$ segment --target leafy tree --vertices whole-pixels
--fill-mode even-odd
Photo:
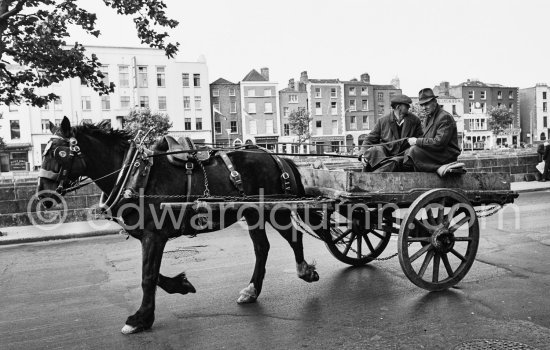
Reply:
[[[55,94],[40,95],[35,88],[46,87],[65,79],[79,77],[100,94],[107,94],[114,91],[114,83],[107,85],[102,81],[103,75],[100,70],[101,65],[96,55],[86,55],[85,48],[77,42],[71,47],[67,46],[65,38],[69,37],[68,28],[72,24],[83,29],[87,34],[97,37],[101,34],[96,27],[96,14],[87,11],[76,4],[77,0],[0,0],[0,102],[6,104],[17,104],[24,102],[40,107],[57,98]],[[167,17],[165,12],[166,6],[162,0],[103,0],[106,6],[116,10],[119,15],[132,15],[139,39],[151,47],[164,50],[167,56],[171,58],[177,53],[179,44],[166,43],[168,33],[158,31],[163,27],[175,28],[179,23]]]
[[[142,137],[148,133],[146,138],[143,143],[147,146],[151,145],[160,137],[167,134],[172,125],[167,114],[157,112],[153,114],[149,108],[137,108],[131,110],[129,114],[124,119],[124,129],[130,131],[135,136],[140,129],[142,131],[141,136]]]
[[[290,131],[295,134],[298,138],[299,149],[301,149],[301,144],[309,140],[311,136],[310,131],[310,123],[313,119],[305,109],[298,109],[291,112],[288,117]]]
[[[503,105],[496,107],[490,106],[487,113],[489,116],[488,121],[488,125],[490,129],[492,129],[493,135],[497,136],[502,133],[505,129],[509,128],[512,123],[514,119],[514,115],[510,109]]]

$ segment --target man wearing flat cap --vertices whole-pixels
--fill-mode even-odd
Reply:
[[[456,123],[453,116],[440,107],[437,101],[437,97],[431,88],[426,88],[419,91],[419,104],[426,116],[424,123],[422,137],[410,137],[407,142],[412,146],[405,153],[404,164],[405,170],[411,170],[425,172],[434,172],[443,165],[456,162],[458,156],[461,152],[458,144],[458,140]]]
[[[359,158],[363,163],[366,171],[381,172],[386,172],[399,171],[403,160],[403,154],[406,149],[410,147],[407,138],[422,136],[422,128],[420,119],[409,111],[412,101],[407,95],[396,95],[391,100],[392,111],[387,115],[377,120],[373,129],[367,136],[363,142]]]

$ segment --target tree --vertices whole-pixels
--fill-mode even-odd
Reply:
[[[504,105],[496,107],[490,106],[488,110],[488,125],[491,130],[495,136],[497,136],[510,127],[514,119],[514,115],[511,110]]]
[[[140,129],[141,131],[141,137],[149,133],[143,143],[147,146],[151,146],[155,142],[157,138],[167,134],[172,125],[167,114],[159,113],[152,113],[149,108],[137,108],[131,110],[129,114],[124,119],[124,129],[130,131],[135,136]]]
[[[305,109],[297,109],[299,110],[294,110],[290,113],[288,118],[290,131],[296,135],[298,139],[299,149],[301,149],[301,144],[309,140],[311,136],[310,131],[310,123],[313,119]]]
[[[23,102],[40,107],[58,98],[55,94],[40,95],[35,88],[46,87],[65,79],[79,77],[100,94],[107,94],[114,91],[114,83],[107,85],[102,81],[101,64],[95,54],[87,55],[83,46],[77,42],[71,47],[67,46],[65,38],[69,36],[68,27],[72,25],[82,28],[87,34],[97,37],[102,33],[96,28],[96,14],[87,11],[76,4],[77,0],[0,0],[0,102],[9,105]],[[175,28],[179,23],[167,17],[165,12],[166,6],[162,0],[103,0],[105,5],[116,10],[118,14],[133,16],[138,38],[151,47],[164,50],[166,55],[171,58],[177,53],[179,44],[166,43],[168,33],[157,31],[164,27]]]

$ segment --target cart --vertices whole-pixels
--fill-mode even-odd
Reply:
[[[332,255],[344,263],[355,266],[364,265],[378,258],[387,246],[392,234],[398,234],[397,254],[403,271],[410,281],[422,288],[432,291],[448,289],[462,280],[474,262],[479,242],[479,229],[478,214],[492,214],[502,206],[513,202],[519,195],[510,189],[510,175],[501,173],[480,173],[452,174],[443,178],[434,173],[368,173],[351,170],[324,170],[300,168],[302,179],[307,196],[333,200],[332,205],[316,211],[325,218],[325,227],[313,230],[325,243]]]

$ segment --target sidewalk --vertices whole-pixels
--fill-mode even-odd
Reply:
[[[94,220],[96,221],[75,222],[53,225],[31,226],[21,226],[0,228],[0,246],[5,245],[54,240],[79,238],[117,234],[120,232],[121,228],[118,224],[108,220]],[[530,181],[532,182],[515,182],[511,184],[511,190],[521,193],[550,190],[550,181],[546,182]]]

